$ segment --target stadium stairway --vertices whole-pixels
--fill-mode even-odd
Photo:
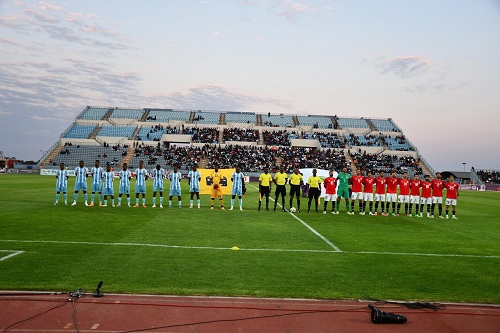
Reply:
[[[295,127],[298,127],[299,126],[299,122],[297,116],[293,116],[292,119],[294,123]]]
[[[432,176],[430,177],[432,177],[436,176],[434,175],[433,174],[422,161],[419,160],[418,164],[422,169],[423,174],[425,175],[427,174]]]
[[[218,144],[223,144],[224,142],[224,138],[223,134],[224,130],[222,129],[218,131]]]
[[[132,145],[128,147],[127,154],[121,161],[120,167],[122,165],[124,164],[122,163],[127,163],[129,165],[131,161],[134,156],[135,152],[133,145]]]
[[[259,126],[262,126],[262,116],[261,114],[257,114],[257,124],[255,125]]]
[[[263,135],[262,131],[259,131],[259,138],[258,145],[264,145],[264,142]],[[260,118],[260,115],[259,116]]]
[[[220,116],[219,125],[226,125],[225,117],[225,113],[221,113]],[[222,142],[222,140],[219,140],[219,142]]]
[[[189,118],[188,123],[193,123],[194,121],[195,113],[196,113],[195,111],[191,111],[190,117]]]
[[[139,132],[141,128],[140,126],[137,126],[133,133],[129,139],[132,140],[136,140],[137,135]]]
[[[348,151],[350,150],[348,149],[344,149],[344,154],[346,162],[348,163],[351,170],[351,174],[355,174],[357,170],[357,168],[355,164],[354,164],[352,159]]]
[[[97,135],[101,129],[102,127],[102,125],[100,125],[96,127],[93,132],[89,135],[88,139],[96,139]]]
[[[108,120],[109,122],[109,119],[114,110],[113,108],[109,108],[105,115],[103,116],[102,120]]]
[[[147,122],[147,117],[149,116],[150,110],[145,110],[145,113],[144,111],[143,115],[139,121],[140,122]],[[135,138],[135,136],[131,137],[134,138]]]
[[[204,169],[207,167],[208,159],[207,157],[203,157],[205,158],[201,158],[199,162],[199,168]]]
[[[46,156],[44,160],[43,160],[41,164],[42,166],[46,166],[50,164],[50,161],[54,159],[60,152],[63,148],[64,146],[62,145],[60,145],[54,149],[50,154]]]
[[[365,117],[365,120],[367,123],[371,131],[377,131],[377,129],[374,125],[370,119],[366,119]]]

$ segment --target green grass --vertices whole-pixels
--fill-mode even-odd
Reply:
[[[244,211],[209,210],[209,196],[202,195],[202,209],[188,209],[189,200],[186,188],[183,197],[184,208],[151,209],[152,184],[148,181],[147,208],[84,207],[81,192],[78,206],[52,206],[55,194],[55,178],[29,175],[0,175],[0,250],[16,250],[25,252],[0,262],[0,289],[68,291],[80,287],[91,291],[100,280],[104,281],[103,292],[116,292],[163,294],[354,299],[386,299],[500,303],[500,216],[498,207],[500,193],[461,192],[456,221],[439,219],[346,215],[343,203],[340,215],[304,214],[306,202],[302,204],[303,212],[296,215],[343,251],[339,253],[288,213],[257,211],[257,191],[249,185],[244,201]],[[140,244],[179,246],[175,247],[146,246]],[[74,180],[70,179],[69,190],[73,189]],[[230,197],[226,196],[225,203],[228,208]],[[0,252],[0,256],[7,256],[8,252]],[[237,245],[241,250],[230,250]],[[71,192],[67,201],[73,201]]]

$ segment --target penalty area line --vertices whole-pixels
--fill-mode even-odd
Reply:
[[[5,256],[0,257],[0,261],[6,260],[20,254],[24,253],[26,251],[22,251],[6,250],[0,250],[0,252],[4,252],[11,253]]]
[[[295,213],[290,212],[287,210],[288,213],[317,236],[320,238],[337,252],[343,252],[342,250],[335,245],[329,240],[301,219],[294,214]],[[258,188],[250,183],[250,187],[251,186],[258,190]],[[281,204],[277,203],[278,207],[284,208]],[[271,201],[275,201],[275,200],[270,197]]]

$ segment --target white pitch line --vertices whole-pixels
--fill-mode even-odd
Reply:
[[[460,254],[445,254],[423,253],[388,252],[348,251],[319,250],[301,249],[281,249],[259,248],[240,248],[239,251],[252,251],[275,252],[294,252],[317,253],[345,254],[366,255],[394,255],[444,257],[475,258],[500,259],[500,256],[494,255],[482,255]],[[214,250],[235,251],[231,248],[227,247],[213,247],[191,246],[183,246],[162,244],[132,243],[116,243],[94,242],[57,241],[51,240],[0,240],[0,242],[11,243],[30,243],[53,244],[93,245],[112,246],[150,247],[170,248],[179,249],[193,249]],[[14,251],[18,254],[24,253],[26,251]],[[16,254],[12,254],[4,258],[11,257]],[[6,252],[14,252],[12,251],[0,250]]]
[[[67,241],[45,240],[0,240],[0,242],[32,243],[53,244],[62,244],[85,245],[119,246],[153,247],[167,248],[182,249],[191,249],[214,250],[228,250],[235,251],[230,247],[220,247],[198,246],[188,246],[174,245],[160,244],[138,243],[117,243],[95,242],[85,242]],[[337,252],[339,251],[325,250],[299,249],[281,249],[259,248],[239,248],[239,250],[244,251],[256,251],[279,252],[309,252],[326,253]]]
[[[488,255],[480,255],[458,254],[444,254],[422,253],[414,253],[386,252],[375,252],[362,251],[358,252],[347,252],[345,253],[356,254],[364,254],[387,255],[397,255],[416,256],[420,256],[443,257],[455,257],[476,258],[493,258],[497,259],[500,258],[500,256]]]
[[[22,251],[6,250],[0,250],[0,252],[5,252],[12,253],[6,256],[0,257],[0,261],[2,261],[10,258],[23,253],[26,251]]]
[[[301,219],[295,215],[295,214],[288,211],[287,210],[288,213],[306,227],[312,232],[320,238],[337,252],[343,252],[342,250],[335,245],[329,240]],[[250,187],[251,186],[258,190],[258,188],[250,183]],[[283,208],[281,204],[277,203],[277,205]],[[270,198],[272,201],[276,201],[274,199]]]

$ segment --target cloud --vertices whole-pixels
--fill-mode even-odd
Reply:
[[[402,81],[401,89],[409,93],[442,93],[451,92],[461,88],[468,83],[464,81],[457,83],[449,82],[448,75],[449,65],[434,61],[422,56],[412,55],[410,56],[404,56],[392,57],[382,56],[374,60],[367,58],[362,59],[362,63],[374,63],[375,67],[380,69],[380,74],[385,75],[391,74]]]
[[[2,38],[0,38],[0,42],[3,43],[9,44],[12,45],[18,46],[23,45],[19,42],[10,40]]]
[[[48,11],[56,11],[61,9],[64,7],[49,4],[43,1],[40,1],[40,8],[41,8]]]
[[[292,1],[287,0],[285,1],[277,1],[275,11],[274,11],[277,16],[285,17],[289,20],[296,20],[299,16],[300,15],[305,13],[310,10],[309,9],[306,5],[300,3],[296,3]]]
[[[1,108],[0,111],[0,116],[6,116],[11,114],[11,112],[3,111]]]
[[[430,60],[425,58],[421,56],[402,56],[391,59],[383,60],[379,65],[382,69],[382,74],[391,73],[403,79],[407,78],[421,75],[428,71],[433,65]]]
[[[223,87],[214,85],[201,85],[203,86],[194,87],[183,93],[179,92],[163,95],[151,96],[150,101],[154,103],[160,102],[160,105],[168,105],[175,108],[182,108],[208,110],[236,110],[240,111],[252,109],[258,105],[272,105],[287,109],[291,107],[287,102],[272,98],[261,97],[245,94],[233,92]]]
[[[77,44],[93,48],[102,48],[114,50],[124,50],[131,48],[122,41],[126,40],[116,32],[110,29],[105,28],[99,23],[94,14],[86,13],[68,13],[61,11],[62,7],[51,5],[41,1],[41,5],[28,6],[20,2],[15,3],[21,10],[20,15],[7,17],[0,17],[0,25],[14,30],[21,33],[27,33],[33,35],[43,33],[54,39]]]

